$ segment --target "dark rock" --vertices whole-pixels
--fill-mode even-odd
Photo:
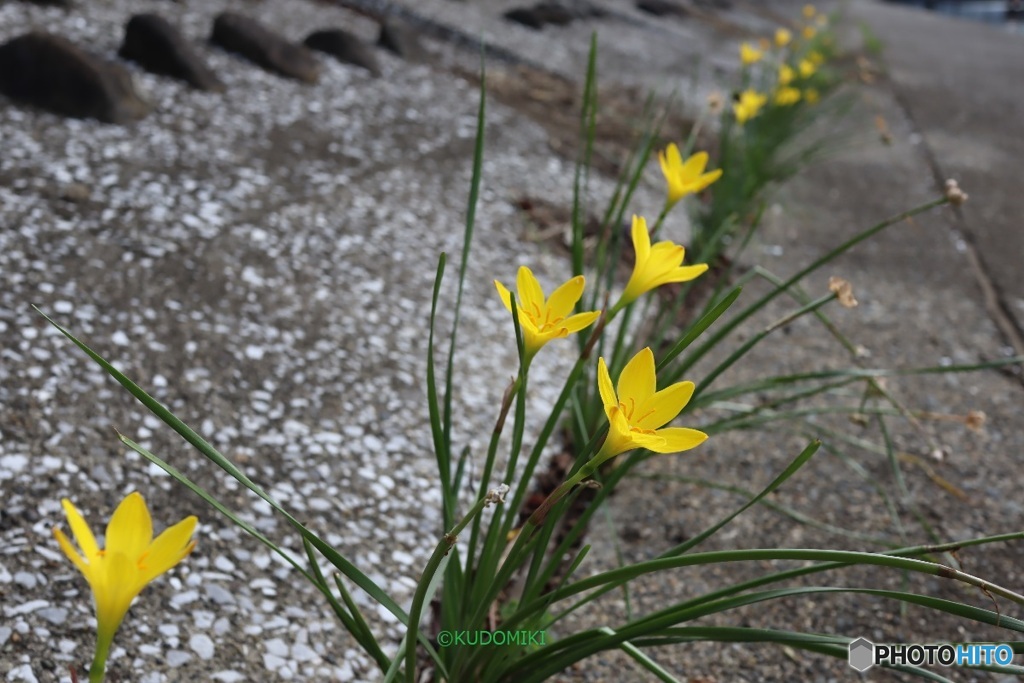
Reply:
[[[547,24],[562,26],[569,24],[575,19],[603,16],[603,12],[589,4],[582,4],[572,7],[556,2],[541,2],[529,7],[512,9],[505,13],[504,17],[509,20],[534,29],[540,29]]]
[[[609,11],[600,6],[590,3],[591,2],[578,1],[576,4],[578,16],[582,18],[604,18],[609,16]]]
[[[305,39],[304,45],[309,48],[326,53],[345,63],[359,66],[367,70],[374,76],[380,76],[380,68],[372,48],[358,37],[342,29],[328,29],[314,32]]]
[[[13,99],[23,101],[57,113],[80,118],[94,118],[107,123],[124,124],[143,118],[149,112],[149,106],[136,93],[130,72],[121,65],[106,61],[83,50],[62,37],[42,32],[32,32],[15,38],[0,46],[0,92]]]
[[[682,5],[671,0],[637,0],[636,7],[640,10],[656,16],[685,16],[687,12],[686,8]]]
[[[138,63],[149,71],[180,79],[201,90],[224,91],[224,85],[207,66],[175,27],[157,14],[138,14],[131,17],[126,27],[124,41],[119,52],[120,56]]]
[[[415,29],[406,22],[393,16],[385,19],[382,23],[378,41],[378,45],[409,61],[423,61],[425,57],[425,52],[419,40],[418,34]]]
[[[544,22],[543,17],[532,8],[515,8],[504,13],[504,18],[508,20],[536,30],[542,29]]]
[[[304,47],[291,42],[267,28],[255,20],[243,15],[231,12],[224,12],[215,17],[211,41],[227,50],[238,54],[266,69],[288,77],[314,84],[319,76],[319,65],[312,53]]]
[[[27,0],[33,4],[48,6],[55,6],[63,8],[69,8],[73,5],[71,0]]]
[[[543,2],[535,5],[533,8],[534,13],[539,17],[544,24],[550,24],[562,26],[569,24],[577,16],[573,12],[558,3],[548,2]]]

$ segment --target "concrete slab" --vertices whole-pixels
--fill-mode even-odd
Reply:
[[[972,199],[962,208],[960,228],[977,251],[980,266],[994,287],[998,307],[1012,322],[1012,334],[1019,354],[1024,348],[1024,204],[1024,193],[1019,191],[1024,170],[1024,139],[1019,130],[1024,114],[1024,40],[1020,34],[992,25],[957,19],[938,14],[877,2],[851,2],[850,18],[866,22],[885,45],[885,62],[895,93],[912,120],[917,134],[921,136],[929,164],[938,178],[957,177]]]

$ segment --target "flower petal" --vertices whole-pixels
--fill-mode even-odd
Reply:
[[[701,175],[693,184],[690,189],[690,191],[695,193],[703,190],[719,179],[723,173],[722,169],[717,169]]]
[[[99,552],[99,548],[94,536],[88,524],[77,509],[69,500],[65,498],[61,502],[67,519],[72,532],[77,543],[82,552],[87,563]]]
[[[648,434],[636,432],[631,432],[631,440],[634,448],[643,448],[657,452],[664,452],[665,444],[665,439],[658,434]]]
[[[648,258],[650,253],[650,238],[645,218],[633,214],[632,223],[632,240],[636,258],[636,262],[634,268],[634,275],[640,269],[642,269]]]
[[[55,527],[52,530],[55,537],[62,550],[84,576],[89,577],[90,565],[81,557],[65,534],[59,529]]]
[[[670,186],[671,186],[675,175],[674,171],[669,164],[665,151],[659,151],[658,156],[659,162],[663,175]]]
[[[137,492],[132,492],[120,503],[109,521],[106,532],[105,547],[107,555],[121,553],[133,560],[141,556],[148,548],[152,540],[152,522],[143,497]]]
[[[517,285],[519,301],[517,302],[520,306],[528,311],[535,313],[539,313],[544,308],[545,302],[544,294],[539,282],[530,269],[525,266],[520,266],[517,276]]]
[[[501,299],[507,310],[511,313],[512,312],[511,301],[511,292],[500,282],[494,279],[494,283]]]
[[[103,567],[90,581],[96,605],[97,629],[99,634],[109,634],[111,638],[121,623],[133,600],[145,585],[138,581],[134,560],[121,553],[108,551],[103,558]]]
[[[702,174],[708,162],[708,154],[702,151],[692,155],[682,167],[681,174],[684,182],[691,182]]]
[[[691,449],[701,444],[708,438],[706,434],[698,430],[687,428],[666,428],[657,430],[656,434],[664,440],[658,447],[644,446],[650,450],[660,453],[674,453]]]
[[[141,578],[144,583],[148,583],[158,576],[172,568],[188,555],[195,546],[195,540],[190,540],[197,523],[197,517],[189,516],[177,524],[165,530],[154,540],[147,553],[140,563]]]
[[[600,452],[605,459],[636,448],[634,437],[636,433],[631,430],[627,419],[620,408],[616,406],[606,406],[606,412],[609,422],[609,431]]]
[[[631,422],[636,414],[636,407],[643,405],[654,395],[656,388],[655,363],[653,353],[649,347],[645,347],[631,359],[623,369],[619,377],[617,387],[619,401],[626,406],[627,411],[632,409]]]
[[[618,408],[618,401],[604,358],[600,357],[598,363],[598,379],[599,391],[606,410],[611,407]]]
[[[683,163],[680,151],[677,145],[673,142],[667,146],[665,151],[666,159],[669,167],[674,175],[678,175],[683,167]]]
[[[690,266],[680,267],[666,273],[664,277],[658,280],[658,284],[678,283],[692,280],[699,276],[708,270],[708,264],[697,264]]]
[[[582,295],[585,285],[585,278],[581,275],[572,278],[557,288],[549,297],[547,303],[548,310],[553,318],[565,318],[570,315],[577,302]]]
[[[684,381],[672,385],[656,393],[645,403],[637,408],[637,412],[634,416],[633,425],[644,429],[657,429],[668,423],[678,415],[690,400],[695,389],[694,382]]]
[[[655,244],[651,249],[647,264],[647,269],[651,272],[651,276],[656,278],[681,265],[685,255],[685,248],[670,241],[663,241]]]
[[[562,326],[569,333],[575,333],[591,325],[600,315],[600,311],[595,311],[591,312],[584,312],[571,316],[562,322]]]

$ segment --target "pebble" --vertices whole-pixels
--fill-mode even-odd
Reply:
[[[195,610],[192,615],[196,628],[203,630],[210,628],[216,619],[216,615],[212,612],[204,610]]]
[[[182,607],[195,601],[199,598],[198,592],[194,590],[188,590],[176,594],[170,599],[173,606],[180,609]]]
[[[27,466],[29,461],[27,456],[21,455],[7,455],[0,458],[0,478],[8,478],[23,471]]]
[[[318,660],[319,656],[316,651],[315,651],[307,645],[298,643],[291,647],[291,655],[294,660],[298,662],[308,662]]]
[[[288,656],[289,652],[288,646],[281,638],[273,638],[265,642],[264,646],[268,654],[283,658]]]
[[[31,589],[35,587],[38,581],[35,574],[28,572],[21,571],[14,574],[14,582],[27,589]]]
[[[49,601],[41,599],[32,600],[10,608],[5,607],[4,610],[5,615],[9,617],[25,614],[37,611],[50,605]]]
[[[206,594],[211,600],[219,605],[230,605],[235,604],[236,600],[232,592],[217,583],[206,583],[203,588]]]
[[[210,678],[221,683],[239,683],[246,680],[246,676],[234,670],[223,670],[212,674]]]
[[[404,566],[412,565],[415,561],[415,558],[409,553],[401,550],[397,550],[392,553],[392,559],[397,563]]]
[[[192,659],[192,655],[185,651],[172,649],[166,655],[167,664],[173,668],[176,668],[182,666],[187,663]]]
[[[26,683],[38,683],[38,679],[33,672],[30,664],[23,664],[12,668],[8,672],[6,678],[7,681],[16,681]]]
[[[263,657],[264,666],[271,671],[280,672],[289,662],[281,656],[267,653]]]
[[[158,632],[165,637],[177,637],[179,634],[179,628],[176,624],[168,623],[162,623],[157,628]]]
[[[60,607],[50,607],[39,610],[37,613],[40,617],[54,625],[58,625],[62,624],[66,621],[68,613],[67,609]]]
[[[213,658],[215,649],[214,644],[210,637],[204,634],[194,634],[189,641],[189,647],[203,660],[209,660]]]

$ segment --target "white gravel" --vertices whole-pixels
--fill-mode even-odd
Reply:
[[[5,500],[0,516],[0,591],[4,596],[0,662],[9,680],[52,680],[73,664],[83,673],[91,656],[93,620],[88,588],[51,539],[51,525],[66,526],[58,500],[70,496],[99,533],[113,506],[132,489],[144,492],[159,529],[190,513],[200,515],[199,548],[181,567],[148,588],[125,622],[111,657],[111,670],[134,680],[373,680],[376,671],[292,569],[136,455],[118,447],[112,426],[170,460],[298,557],[302,551],[284,523],[222,472],[205,464],[31,310],[33,302],[58,319],[169,406],[268,489],[271,495],[345,554],[405,606],[439,533],[438,491],[424,397],[427,315],[437,256],[449,252],[440,326],[448,327],[468,187],[477,96],[473,88],[445,73],[380,53],[384,75],[377,80],[325,59],[321,83],[311,87],[281,79],[201,43],[199,50],[228,85],[224,95],[194,92],[172,81],[134,71],[155,112],[134,126],[120,127],[58,117],[0,100],[0,483]],[[548,286],[568,276],[565,260],[521,240],[522,226],[508,199],[524,192],[567,203],[571,190],[572,165],[551,154],[541,129],[493,103],[489,109],[488,150],[456,367],[454,439],[481,459],[502,390],[514,370],[511,325],[490,280],[513,281],[517,264],[528,263]],[[65,12],[18,2],[0,4],[0,41],[36,27],[48,27],[101,54],[114,55],[126,20],[139,3],[113,0]],[[227,6],[251,13],[295,39],[316,28],[342,24],[371,39],[375,26],[341,10],[296,0],[260,4],[216,1],[159,7],[196,41],[207,37],[214,14]],[[565,342],[540,355],[533,370],[531,429],[554,400],[574,346]],[[392,652],[401,637],[392,617],[359,592],[354,596]],[[660,188],[641,190],[639,203],[656,206]],[[595,193],[606,193],[607,183],[595,178]]]

